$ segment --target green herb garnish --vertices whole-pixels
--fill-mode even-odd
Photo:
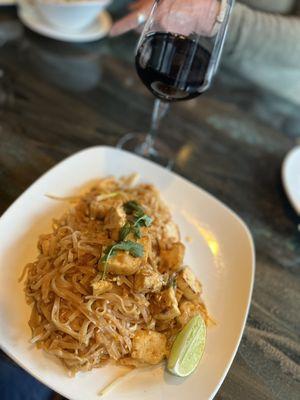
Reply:
[[[122,228],[120,232],[120,240],[124,240],[131,231],[137,239],[141,238],[141,227],[148,227],[152,224],[153,220],[151,217],[146,214],[144,208],[139,204],[135,201],[128,201],[123,206],[125,211],[127,215],[133,215],[133,222],[131,223],[127,222]]]
[[[135,238],[140,239],[142,237],[141,232],[140,226],[138,225],[135,225],[131,226],[131,231],[133,234]]]
[[[117,251],[128,251],[131,256],[136,257],[143,257],[144,247],[139,243],[124,239],[131,233],[133,233],[134,237],[140,239],[142,235],[141,234],[141,227],[149,227],[152,223],[153,219],[149,216],[145,214],[145,211],[143,207],[135,201],[128,201],[123,206],[125,211],[127,215],[131,216],[129,222],[128,220],[120,230],[119,235],[119,242],[106,248],[103,256],[99,262],[104,264],[102,279],[106,277],[108,262],[110,258],[116,255]]]
[[[113,245],[110,246],[105,249],[104,255],[99,262],[104,263],[104,266],[102,278],[103,279],[104,279],[106,275],[108,262],[110,258],[116,255],[117,251],[128,251],[131,256],[136,257],[142,257],[144,252],[144,248],[143,245],[139,244],[139,243],[128,240],[129,241],[122,241]]]
[[[152,218],[145,214],[144,214],[135,221],[134,226],[139,226],[137,225],[149,227],[152,224],[153,220]]]
[[[126,222],[124,226],[120,229],[119,235],[119,239],[120,241],[124,241],[127,236],[128,236],[132,229],[132,227],[130,223],[128,222]]]
[[[133,212],[137,212],[143,214],[144,214],[144,210],[142,206],[140,205],[135,201],[129,201],[125,203],[124,204],[123,206],[126,213],[127,214],[132,214]]]

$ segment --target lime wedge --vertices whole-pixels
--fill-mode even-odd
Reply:
[[[199,314],[190,320],[179,333],[176,338],[172,347],[168,360],[167,369],[173,374],[181,377],[185,377],[192,373],[196,368],[204,352],[206,337],[206,326],[203,319]]]

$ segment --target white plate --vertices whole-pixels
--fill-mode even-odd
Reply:
[[[18,11],[18,15],[23,24],[35,32],[47,37],[58,40],[70,42],[89,42],[98,40],[104,37],[110,30],[112,23],[110,15],[104,10],[93,23],[79,32],[63,32],[54,27],[49,25],[38,13],[35,8],[24,2],[19,5]]]
[[[288,197],[290,201],[296,212],[300,215],[300,146],[297,146],[288,153],[283,163],[282,170],[282,178],[284,187]]]
[[[24,265],[35,258],[37,239],[40,233],[49,231],[52,218],[61,214],[67,205],[45,198],[45,193],[68,195],[75,193],[77,188],[100,176],[113,175],[119,176],[138,171],[141,175],[143,181],[154,183],[159,189],[172,210],[175,221],[179,224],[183,240],[189,235],[193,240],[187,244],[186,262],[196,273],[202,282],[204,290],[204,298],[211,316],[216,320],[216,326],[208,329],[207,344],[203,358],[196,372],[186,379],[177,378],[165,372],[161,366],[151,371],[138,372],[136,376],[123,383],[107,396],[111,400],[161,400],[165,399],[206,400],[213,398],[225,377],[236,353],[243,332],[251,298],[254,277],[255,261],[253,241],[248,229],[241,219],[228,208],[209,194],[175,174],[155,164],[127,152],[108,147],[94,147],[82,151],[68,158],[50,170],[25,191],[4,214],[0,220],[0,344],[3,350],[26,370],[42,382],[70,400],[100,400],[96,393],[121,372],[121,367],[108,366],[85,373],[80,373],[74,378],[69,378],[59,362],[29,344],[30,332],[28,323],[30,308],[25,304],[23,288],[18,279]]]
[[[0,0],[0,6],[11,6],[16,4],[16,0]]]

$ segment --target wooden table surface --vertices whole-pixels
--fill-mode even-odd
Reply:
[[[300,131],[299,109],[252,86],[223,68],[211,90],[199,99],[174,105],[161,127],[161,138],[177,153],[175,171],[210,192],[238,213],[250,227],[255,240],[257,260],[255,287],[248,321],[238,353],[216,399],[268,400],[273,399],[299,399],[300,389],[299,302],[300,235],[297,227],[299,220],[287,201],[282,188],[280,174],[281,164],[286,152],[294,146]],[[136,37],[132,34],[116,39],[108,39],[88,44],[66,44],[43,38],[22,27],[12,9],[1,8],[0,16],[0,214],[4,211],[22,192],[44,172],[63,158],[85,147],[103,144],[114,145],[121,136],[130,131],[146,130],[149,124],[153,99],[139,80],[133,67],[133,53]]]

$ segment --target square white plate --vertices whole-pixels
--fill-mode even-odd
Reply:
[[[77,400],[99,399],[98,393],[107,383],[120,374],[121,368],[109,366],[86,373],[80,373],[74,378],[69,378],[60,363],[29,343],[30,333],[28,322],[30,309],[25,302],[22,284],[18,283],[18,278],[25,264],[35,258],[37,239],[40,233],[49,231],[51,220],[54,216],[59,216],[67,205],[47,198],[44,194],[70,195],[89,181],[108,175],[119,176],[139,171],[142,180],[156,185],[171,208],[175,220],[179,225],[183,241],[186,245],[186,264],[190,265],[202,282],[204,290],[204,299],[210,313],[217,325],[208,329],[207,343],[204,355],[196,372],[186,379],[177,378],[167,373],[160,366],[150,371],[138,372],[135,376],[120,385],[106,397],[112,400],[161,400],[165,399],[206,400],[213,398],[225,377],[236,353],[241,338],[248,312],[254,279],[255,259],[253,242],[248,229],[241,219],[223,204],[204,191],[175,174],[157,165],[130,153],[107,147],[94,147],[82,151],[68,158],[53,168],[39,179],[16,200],[0,219],[0,345],[5,352],[26,370],[42,382],[67,398]],[[184,240],[188,236],[192,239],[189,243]]]

